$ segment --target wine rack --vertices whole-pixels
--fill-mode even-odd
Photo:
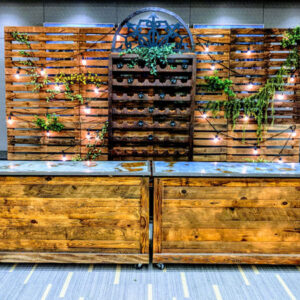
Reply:
[[[193,138],[194,104],[196,77],[196,56],[192,54],[178,54],[169,56],[167,65],[157,65],[157,75],[151,75],[148,67],[141,63],[130,68],[130,62],[136,56],[131,54],[121,56],[117,53],[111,53],[109,61],[109,159],[116,160],[137,160],[141,159],[154,160],[192,160],[193,154]]]

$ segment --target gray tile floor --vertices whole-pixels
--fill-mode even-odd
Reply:
[[[57,299],[80,300],[132,300],[179,300],[183,299],[246,300],[254,300],[258,299],[271,300],[300,299],[300,267],[291,266],[211,265],[168,265],[164,271],[158,270],[151,265],[145,266],[141,270],[137,270],[131,265],[66,265],[44,264],[0,264],[0,300],[53,300]]]

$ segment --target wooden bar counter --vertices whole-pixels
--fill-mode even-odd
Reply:
[[[0,262],[19,262],[94,263],[129,263],[142,264],[149,263],[149,186],[150,166],[148,162],[86,162],[0,161]]]
[[[258,163],[215,163],[193,162],[154,162],[153,170],[154,182],[154,210],[153,263],[222,263],[276,264],[300,264],[300,164]]]

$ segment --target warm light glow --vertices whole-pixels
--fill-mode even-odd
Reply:
[[[278,94],[278,98],[279,100],[283,100],[284,99],[284,95],[285,94],[282,93]]]
[[[91,110],[87,103],[86,104],[84,110],[85,113],[88,114],[92,111]]]
[[[209,52],[209,47],[207,46],[205,46],[205,52]]]
[[[99,89],[96,87],[94,90],[94,92],[98,94],[99,93]]]
[[[86,162],[87,166],[90,166],[91,162],[89,160]]]
[[[86,59],[82,56],[82,65],[86,65],[87,63]]]
[[[100,139],[98,135],[95,137],[96,142],[97,141],[101,140]]]
[[[50,134],[50,132],[51,131],[47,130],[46,134],[49,138]]]
[[[215,143],[219,142],[220,140],[219,136],[217,135],[216,135],[213,140]]]
[[[45,76],[46,75],[46,71],[42,68],[40,73],[41,73],[42,76]]]
[[[291,135],[293,136],[291,137],[296,137],[296,135],[297,135],[295,130],[293,130]]]
[[[20,78],[20,73],[19,69],[18,69],[15,75],[15,78],[18,79]]]
[[[243,119],[246,123],[249,119],[249,118],[246,114]]]
[[[202,116],[203,119],[206,119],[207,117],[208,116],[204,113]]]
[[[12,125],[13,123],[13,118],[12,120],[11,116],[9,116],[7,121],[9,125]]]
[[[86,136],[87,139],[89,140],[91,137],[89,130],[88,129]]]
[[[55,87],[56,92],[57,91],[60,91],[60,86],[57,84]]]
[[[117,42],[119,42],[121,41],[121,36],[119,35],[117,35],[117,40],[116,38]]]
[[[213,63],[211,66],[211,70],[215,70],[215,65]]]
[[[288,80],[292,83],[295,82],[295,77],[290,77],[290,80]]]
[[[49,168],[53,167],[52,166],[51,162],[47,162],[47,167]]]
[[[67,159],[67,158],[64,152],[63,151],[62,157],[62,161],[66,161]]]
[[[254,155],[257,155],[258,153],[258,149],[255,147],[253,151]]]
[[[278,161],[279,163],[283,163],[283,161],[281,157],[279,157]]]
[[[248,88],[251,89],[253,88],[253,83],[250,82],[248,85]]]
[[[249,49],[248,47],[247,54],[248,55],[252,54],[251,53],[250,47]]]

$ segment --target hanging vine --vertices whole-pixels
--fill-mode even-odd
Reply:
[[[59,132],[63,130],[64,129],[64,125],[63,124],[59,122],[58,117],[54,114],[47,114],[46,117],[46,119],[42,119],[37,116],[35,116],[35,118],[34,122],[37,126],[38,127],[47,131],[52,131]]]
[[[257,132],[258,144],[262,138],[263,126],[268,124],[269,110],[271,103],[271,109],[272,125],[274,122],[274,96],[277,91],[283,91],[287,76],[291,76],[299,67],[299,60],[298,47],[300,39],[300,27],[297,27],[285,33],[282,41],[281,46],[290,50],[290,52],[286,60],[276,74],[276,76],[269,78],[264,86],[256,93],[242,99],[238,99],[232,88],[232,81],[228,79],[223,80],[216,76],[205,76],[206,85],[202,87],[208,91],[222,91],[228,95],[228,100],[222,101],[209,101],[204,109],[204,112],[211,111],[214,117],[221,111],[225,111],[225,118],[231,120],[234,128],[242,112],[248,117],[252,117],[256,120],[257,126]]]

